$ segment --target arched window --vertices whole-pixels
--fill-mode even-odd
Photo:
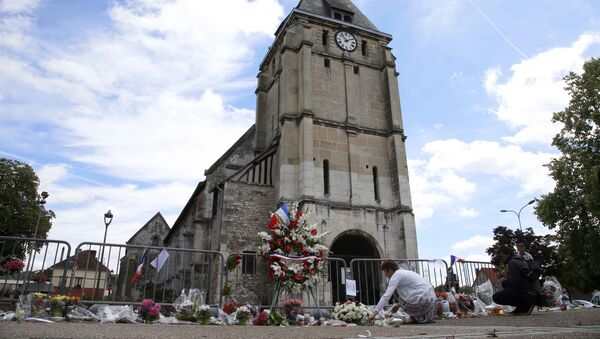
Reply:
[[[154,237],[153,235],[151,242],[151,246],[158,246],[159,244],[159,237],[155,235]]]
[[[327,159],[323,161],[323,183],[324,193],[325,195],[329,195],[330,194],[329,179],[329,163]]]
[[[372,172],[373,170],[373,177],[374,193],[374,197],[376,201],[380,201],[379,191],[378,186],[379,186],[378,173],[377,167],[373,167]]]

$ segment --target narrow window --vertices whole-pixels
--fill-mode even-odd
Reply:
[[[330,194],[329,179],[329,164],[328,160],[324,160],[323,163],[323,173],[324,189],[324,193],[325,195],[329,195]]]
[[[155,235],[155,236],[152,237],[151,246],[158,246],[159,244],[159,237]]]
[[[219,200],[218,192],[219,192],[217,188],[215,188],[213,192],[213,201],[212,212],[212,216],[214,216],[217,214],[218,208],[218,198]]]
[[[358,66],[354,66],[354,74],[359,74],[359,67]]]
[[[254,275],[256,272],[256,252],[250,251],[243,251],[242,254],[242,274],[250,274]]]
[[[327,46],[328,38],[328,31],[326,30],[325,29],[322,33],[322,44],[323,46]]]
[[[348,15],[344,15],[343,20],[343,21],[348,23],[352,23],[352,17]]]
[[[324,67],[329,68],[330,66],[330,59],[324,59]]]
[[[338,20],[342,20],[342,14],[338,12],[334,12],[333,15],[334,13],[334,19]]]
[[[374,196],[376,201],[380,201],[379,191],[378,186],[379,186],[378,177],[378,172],[377,167],[373,167],[372,172],[373,170],[373,178],[374,192]]]
[[[367,52],[367,42],[366,40],[362,40],[362,46],[361,44],[362,54],[364,56],[366,56]]]

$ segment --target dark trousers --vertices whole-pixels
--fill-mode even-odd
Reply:
[[[524,313],[528,312],[531,307],[535,305],[536,302],[535,297],[536,296],[531,294],[526,291],[514,289],[509,288],[495,293],[492,297],[494,302],[501,305],[506,305],[515,306],[516,308],[513,313]]]

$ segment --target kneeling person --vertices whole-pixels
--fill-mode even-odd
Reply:
[[[530,268],[526,260],[521,256],[515,253],[513,249],[509,247],[502,247],[498,249],[497,254],[506,266],[506,270],[504,276],[501,280],[503,290],[496,293],[492,296],[494,302],[501,305],[507,305],[514,306],[517,308],[511,313],[516,314],[530,314],[539,298],[540,290],[539,281],[535,279],[529,279]]]
[[[398,266],[394,261],[388,260],[383,263],[381,268],[385,276],[389,278],[388,286],[386,291],[379,301],[373,313],[369,318],[371,321],[378,314],[389,301],[396,290],[399,297],[399,302],[392,307],[391,313],[395,313],[401,307],[411,318],[415,323],[428,323],[435,320],[436,303],[437,301],[433,287],[429,282],[415,272],[398,268]]]

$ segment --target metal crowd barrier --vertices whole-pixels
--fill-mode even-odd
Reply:
[[[266,277],[266,270],[262,269],[265,265],[266,261],[254,252],[229,255],[225,263],[230,262],[237,255],[241,256],[240,263],[232,270],[225,269],[225,286],[229,286],[223,292],[223,298],[231,297],[236,298],[255,298],[258,302],[254,305],[260,308],[268,308],[271,304],[273,296],[274,283]],[[283,293],[279,298],[280,303],[286,299],[293,298],[303,300],[305,308],[316,308],[331,309],[336,302],[342,302],[346,300],[345,280],[349,272],[344,259],[331,257],[325,259],[324,263],[325,267],[325,275],[319,282],[313,291],[314,297],[305,292],[300,295],[290,295]],[[314,298],[316,298],[318,305],[315,304]]]
[[[482,289],[486,290],[491,288],[493,293],[498,290],[500,283],[498,272],[494,265],[488,262],[468,261],[457,261],[454,265],[452,269],[457,278],[458,282],[457,284],[458,288],[457,292],[465,294],[477,294]]]
[[[162,304],[171,304],[184,289],[197,288],[203,293],[203,303],[220,303],[219,297],[222,286],[221,276],[224,265],[223,257],[219,252],[182,248],[111,244],[84,242],[77,246],[74,256],[67,261],[69,272],[69,284],[72,295],[80,297],[81,303],[129,304],[149,298]]]
[[[67,289],[66,280],[67,270],[59,265],[71,255],[71,245],[65,241],[44,239],[0,236],[0,282],[0,301],[14,301],[20,295],[32,292],[49,293],[64,293]]]
[[[444,290],[448,269],[447,264],[444,260],[438,259],[433,260],[415,259],[373,259],[367,258],[363,259],[354,259],[350,262],[351,276],[356,282],[357,295],[355,299],[366,305],[376,305],[387,287],[386,278],[381,270],[381,263],[388,260],[392,260],[396,262],[400,268],[408,269],[417,273],[430,282],[436,291]]]

